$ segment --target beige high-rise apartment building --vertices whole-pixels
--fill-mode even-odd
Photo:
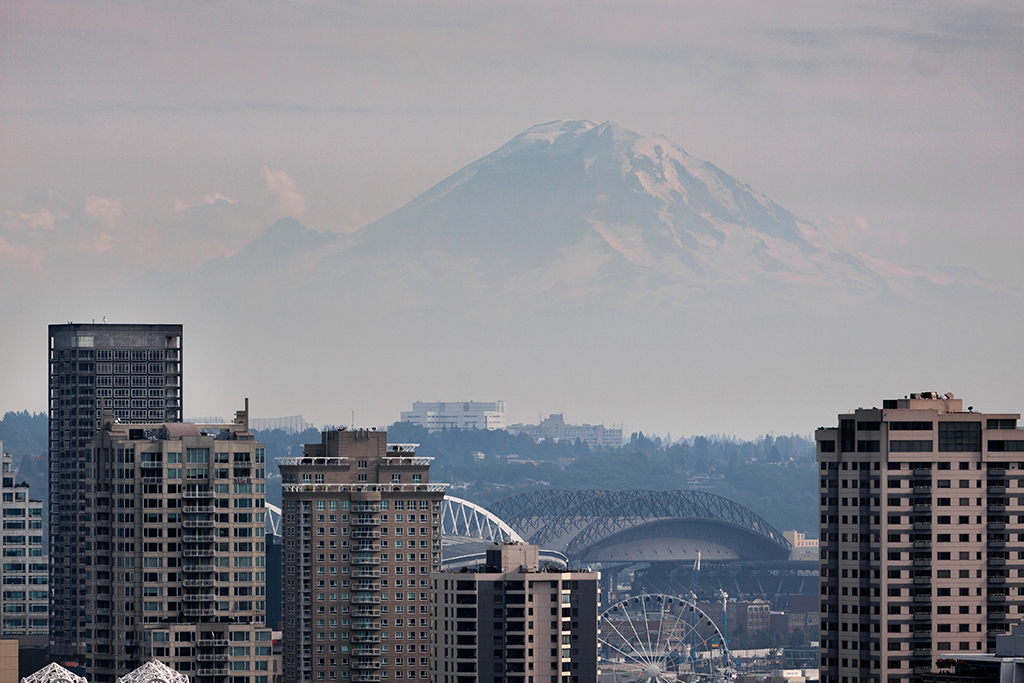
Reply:
[[[265,450],[248,429],[248,406],[230,424],[212,425],[166,422],[122,424],[105,412],[83,471],[81,591],[79,606],[85,618],[72,651],[93,683],[112,683],[154,657],[199,683],[269,683],[273,633],[265,623]]]
[[[437,572],[431,578],[436,622],[434,672],[433,683],[587,683],[597,680],[599,584],[600,573],[586,571],[566,572],[538,571],[539,550],[536,545],[517,543],[487,548],[485,565],[477,572]]]
[[[278,459],[283,483],[283,667],[285,683],[304,681],[349,681],[356,682],[429,679],[431,650],[430,574],[441,567],[441,519],[444,484],[429,483],[429,459],[417,456],[413,445],[387,443],[386,432],[373,430],[323,431],[321,443],[306,445],[302,457]]]
[[[820,670],[823,683],[855,683],[866,680],[905,683],[932,669],[935,661],[956,652],[994,652],[996,638],[1021,618],[1024,599],[1024,433],[1018,427],[1019,414],[977,412],[952,395],[923,392],[838,416],[838,426],[816,430],[820,483],[820,579],[821,601]]]

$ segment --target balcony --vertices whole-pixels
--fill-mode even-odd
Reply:
[[[1005,512],[1006,506],[1002,504],[991,504],[987,506],[987,512],[993,512],[997,513],[1001,512]]]
[[[360,630],[374,630],[379,631],[381,627],[379,622],[367,620],[365,621],[358,621],[354,626],[355,629]]]
[[[201,668],[196,671],[196,676],[225,676],[229,673],[225,669],[215,668]]]
[[[931,566],[931,559],[915,559],[912,564],[916,567],[926,567]]]
[[[191,514],[214,513],[216,508],[212,506],[203,506],[193,505],[191,506],[184,506],[182,509],[184,514]]]
[[[381,680],[380,674],[367,671],[357,671],[353,673],[351,680],[355,683],[369,683],[379,681]]]
[[[184,528],[213,528],[217,523],[213,520],[186,520],[182,523]]]
[[[913,621],[930,621],[932,617],[931,612],[915,612],[913,615]]]
[[[991,468],[987,470],[987,476],[991,478],[1000,478],[1006,475],[1006,469]]]
[[[214,579],[185,579],[182,585],[186,588],[192,588],[213,587],[216,583]]]
[[[986,526],[988,530],[1004,530],[1006,526],[1005,523],[999,522],[988,522]]]
[[[995,613],[990,613],[986,616],[988,621],[1003,621],[1007,617],[1007,613],[997,612]]]
[[[914,577],[913,582],[915,584],[929,584],[933,581],[931,577]]]
[[[933,600],[931,595],[915,595],[912,600],[916,603],[929,603]]]
[[[381,652],[381,648],[379,647],[360,646],[355,648],[354,647],[352,654],[356,656],[378,656]]]
[[[987,486],[987,494],[1004,494],[1006,491],[1006,486]]]
[[[930,512],[933,507],[929,504],[917,504],[913,506],[913,512]]]
[[[223,654],[200,654],[196,655],[197,661],[202,662],[210,662],[229,661],[229,655],[225,653]]]
[[[352,549],[355,552],[379,552],[381,549],[381,545],[378,543],[360,542],[361,543],[356,543]]]
[[[213,572],[214,568],[210,565],[185,565],[182,569],[184,573],[196,574],[197,573],[209,573]]]
[[[379,596],[366,596],[354,595],[351,599],[351,603],[356,604],[379,604],[381,600]]]
[[[142,477],[142,484],[159,484],[163,483],[163,478],[160,476],[146,476]]]
[[[931,486],[916,486],[912,488],[914,494],[931,494],[932,488]]]
[[[914,541],[913,546],[914,548],[923,549],[932,548],[932,541]]]
[[[1006,580],[1006,577],[1000,576],[989,576],[986,581],[990,584],[1005,584]]]
[[[228,647],[231,643],[225,639],[202,639],[197,642],[197,646],[201,648],[208,647],[214,648],[223,647]]]
[[[374,644],[380,643],[380,636],[376,634],[364,634],[354,633],[351,637],[351,642],[357,644],[361,644],[365,643]]]
[[[992,549],[1000,549],[1005,548],[1007,542],[1003,541],[987,541],[987,548]]]
[[[380,518],[365,516],[361,516],[356,518],[352,523],[353,525],[358,526],[380,526]]]
[[[183,550],[183,557],[213,557],[215,554],[215,550],[211,549],[201,549],[187,548]],[[209,569],[205,571],[213,571]]]
[[[379,660],[369,659],[356,659],[352,664],[353,669],[372,670],[380,669],[381,665]]]
[[[357,607],[351,611],[351,616],[356,617],[378,617],[382,614],[380,608],[370,607]]]
[[[186,594],[181,598],[185,602],[194,603],[207,602],[215,601],[215,596],[211,594]]]
[[[139,464],[142,469],[163,469],[163,463],[161,462],[144,461]]]
[[[354,557],[349,561],[354,565],[379,565],[381,560],[377,557]]]
[[[363,530],[357,529],[352,531],[351,536],[354,539],[376,539],[380,537],[380,532],[376,530]]]
[[[913,524],[914,530],[931,530],[932,526],[930,522],[917,522]]]
[[[352,586],[352,590],[357,591],[379,591],[381,587],[380,583],[376,582],[356,582],[356,584]]]
[[[1006,602],[1008,596],[1004,595],[987,595],[987,602],[992,603],[999,603]]]
[[[989,558],[987,561],[988,566],[994,567],[998,567],[1005,566],[1006,560],[1002,558]]]
[[[195,609],[185,609],[184,613],[186,617],[199,617],[214,616],[217,610],[211,609],[207,609],[197,608]]]
[[[378,578],[382,575],[380,570],[366,567],[362,567],[355,570],[351,575],[355,578]]]
[[[217,539],[211,534],[190,534],[182,536],[182,542],[195,544],[210,543],[214,542]]]
[[[214,497],[213,491],[209,489],[204,489],[196,490],[188,489],[183,492],[182,496],[186,499],[201,499]]]

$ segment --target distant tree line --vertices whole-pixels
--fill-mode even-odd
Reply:
[[[635,432],[623,447],[592,449],[582,441],[533,441],[530,437],[501,430],[486,431],[449,429],[434,433],[410,423],[396,423],[387,429],[390,443],[417,443],[419,455],[435,458],[431,470],[431,480],[452,484],[451,494],[485,505],[518,492],[544,488],[565,489],[659,490],[698,489],[721,495],[747,507],[781,530],[796,529],[815,536],[817,527],[817,475],[814,441],[800,436],[766,436],[750,441],[700,436],[665,446],[662,439]],[[19,469],[18,480],[29,483],[32,497],[47,500],[47,418],[44,413],[8,412],[0,422],[0,438]],[[281,498],[280,483],[274,463],[276,458],[301,455],[303,443],[320,443],[319,430],[288,434],[280,430],[255,432],[258,439],[266,444],[269,464],[268,501],[279,505]]]

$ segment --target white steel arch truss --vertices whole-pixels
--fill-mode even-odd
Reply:
[[[521,536],[506,523],[487,509],[466,500],[446,495],[443,502],[442,529],[443,536],[452,537],[475,538],[498,543],[511,542],[524,542]]]
[[[269,503],[265,503],[266,513],[267,513],[266,522],[266,529],[267,533],[280,537],[281,535],[281,521],[282,511],[280,507]]]

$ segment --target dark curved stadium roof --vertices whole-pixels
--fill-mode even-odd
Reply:
[[[657,538],[674,538],[711,539],[732,549],[736,559],[744,558],[785,559],[792,547],[781,533],[762,518],[740,504],[717,495],[701,491],[658,491],[541,490],[513,495],[487,507],[532,543],[562,551],[572,558],[600,560],[598,548],[631,542],[634,546],[647,538],[653,545]]]

